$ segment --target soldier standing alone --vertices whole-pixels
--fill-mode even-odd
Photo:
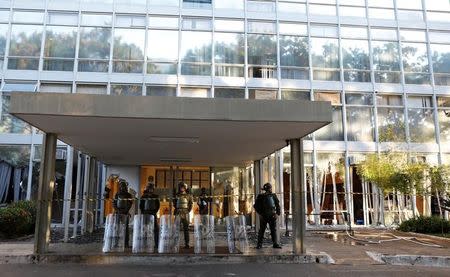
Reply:
[[[273,248],[281,248],[277,241],[277,232],[276,227],[277,223],[277,219],[281,212],[278,198],[277,198],[276,194],[272,193],[272,185],[269,183],[265,183],[263,187],[264,193],[258,195],[256,201],[254,205],[255,211],[259,214],[260,218],[260,226],[258,234],[257,249],[262,248],[263,239],[265,231],[267,224],[269,224],[273,246]]]

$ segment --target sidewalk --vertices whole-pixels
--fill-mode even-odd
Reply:
[[[81,244],[69,243],[50,243],[50,253],[39,257],[32,254],[33,250],[32,240],[24,242],[4,242],[0,244],[0,263],[85,263],[108,264],[114,263],[129,264],[138,264],[203,263],[207,264],[220,263],[330,263],[345,265],[403,264],[414,264],[450,267],[450,240],[415,234],[408,234],[385,230],[359,230],[354,233],[357,240],[350,239],[344,232],[324,231],[308,231],[305,242],[307,251],[306,255],[297,256],[292,254],[292,246],[289,238],[283,237],[284,244],[282,249],[273,249],[270,244],[265,244],[263,249],[257,251],[250,235],[249,241],[250,245],[248,253],[242,254],[225,254],[226,251],[217,250],[217,254],[193,254],[193,250],[188,254],[135,254],[127,253],[107,254],[101,253],[102,243],[97,242]],[[403,240],[393,240],[393,235],[405,237],[416,237],[420,240],[415,243]],[[366,240],[374,242],[382,240],[391,240],[377,244],[364,242]],[[223,248],[225,244],[218,238],[217,247]],[[430,244],[442,247],[431,247]]]

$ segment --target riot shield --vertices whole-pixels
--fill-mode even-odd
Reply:
[[[125,248],[125,233],[126,215],[114,214],[109,214],[106,219],[104,238],[103,252],[107,253],[108,252],[124,252]]]
[[[133,238],[132,253],[154,253],[154,229],[155,219],[153,215],[145,215],[142,214],[134,216],[133,227]]]
[[[244,215],[239,215],[235,220],[235,235],[237,246],[242,253],[247,253],[249,249],[249,245],[248,240],[246,229],[246,219]]]
[[[225,219],[227,234],[227,241],[229,252],[230,253],[236,253],[235,240],[235,230],[234,224],[235,226],[234,218],[231,216],[226,216]]]
[[[215,252],[215,247],[214,224],[214,216],[206,215],[195,215],[194,220],[194,252],[197,254],[201,253],[205,253],[214,254]]]
[[[172,231],[171,216],[169,215],[162,215],[160,218],[160,229],[159,238],[158,253],[169,253],[171,252],[172,244],[171,242],[172,238]]]
[[[180,245],[180,228],[181,220],[180,216],[176,215],[173,222],[171,230],[171,243],[172,241],[171,249],[172,253],[179,253]]]

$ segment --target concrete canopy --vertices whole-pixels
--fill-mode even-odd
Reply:
[[[243,165],[262,158],[284,147],[289,139],[300,138],[332,122],[332,110],[329,102],[266,100],[220,99],[140,96],[121,96],[74,94],[46,94],[13,93],[11,98],[10,113],[47,133],[56,133],[60,140],[91,156],[95,157],[106,164],[123,165],[164,164],[219,166]]]

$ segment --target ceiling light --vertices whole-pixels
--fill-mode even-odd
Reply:
[[[151,137],[150,136],[149,141],[156,142],[179,143],[199,143],[200,141],[198,137]]]

